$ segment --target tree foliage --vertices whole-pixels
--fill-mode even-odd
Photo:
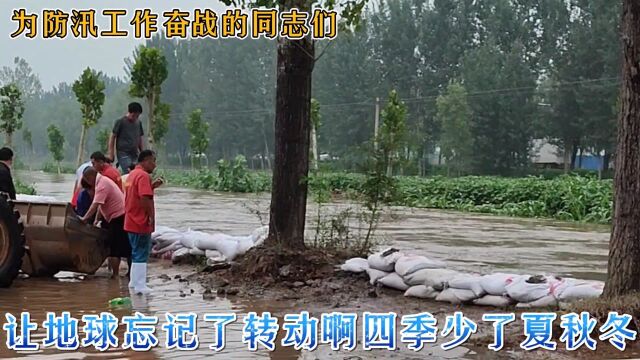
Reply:
[[[103,74],[87,67],[83,72],[79,79],[74,82],[72,89],[80,106],[82,117],[82,128],[78,152],[77,165],[79,166],[83,161],[86,136],[87,130],[96,125],[98,121],[102,116],[103,110],[102,110],[105,100],[105,85],[101,78]]]
[[[468,170],[473,144],[470,128],[471,112],[470,108],[467,102],[467,93],[463,85],[454,81],[448,86],[446,94],[442,95],[437,98],[437,116],[441,124],[442,132],[440,143],[441,153],[446,160],[448,169],[452,169],[459,175]]]
[[[167,79],[168,75],[167,62],[166,58],[160,49],[141,46],[136,50],[134,61],[130,71],[131,83],[129,94],[132,96],[145,98],[148,106],[147,128],[149,147],[153,148],[156,141],[161,139],[156,137],[158,134],[156,128],[157,125],[155,119],[157,112],[156,108],[159,106],[163,82]],[[166,128],[166,124],[161,124],[161,135]],[[166,114],[164,107],[161,113]]]
[[[10,148],[12,145],[12,136],[14,132],[20,130],[22,127],[22,117],[25,110],[24,100],[22,98],[22,94],[19,88],[15,84],[11,83],[0,88],[0,128],[6,135],[6,143]]]
[[[14,68],[4,66],[0,71],[0,85],[15,84],[20,90],[26,99],[38,98],[42,93],[42,86],[38,76],[33,71],[31,67],[25,59],[18,57],[14,57]]]
[[[208,133],[209,124],[202,119],[202,112],[199,108],[191,113],[186,123],[186,127],[190,134],[190,146],[192,159],[197,158],[199,167],[201,165],[200,160],[204,154],[205,157],[209,143]]]
[[[58,173],[60,173],[60,163],[64,158],[64,150],[65,138],[63,134],[59,128],[52,124],[47,127],[48,141],[48,148],[52,158],[57,163],[58,169]]]
[[[379,148],[382,152],[387,171],[387,176],[392,176],[394,166],[398,163],[402,155],[401,152],[405,144],[406,136],[406,126],[405,122],[406,112],[406,105],[400,100],[396,90],[392,90],[389,95],[387,104],[381,113],[382,125],[381,123],[378,139]]]

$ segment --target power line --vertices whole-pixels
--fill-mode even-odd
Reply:
[[[498,94],[514,95],[521,92],[541,89],[540,86],[530,86],[528,87],[519,87],[495,89],[486,90],[468,93],[466,98],[476,98]],[[604,82],[611,82],[607,84],[594,85],[598,87],[606,87],[615,85],[619,85],[621,81],[621,77],[609,77],[607,78],[591,79],[556,83],[551,85],[549,90],[554,90],[554,88],[562,88],[585,84]],[[271,106],[270,108],[239,110],[226,110],[202,112],[202,116],[227,116],[253,114],[264,115],[275,115],[275,110]],[[375,106],[375,102],[361,101],[363,102],[333,103],[335,104],[321,104],[319,108],[328,110],[348,106]],[[424,100],[435,100],[440,94],[403,99],[402,101],[406,103],[412,103]],[[192,112],[172,112],[171,116],[186,116]]]

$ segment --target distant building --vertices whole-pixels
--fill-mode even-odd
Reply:
[[[564,168],[564,151],[557,146],[550,143],[545,139],[534,139],[532,142],[532,149],[531,160],[534,166],[544,168]],[[603,160],[603,156],[599,154],[595,154],[588,151],[583,151],[581,155],[576,157],[575,164],[575,168],[587,170],[599,170],[602,168]],[[613,168],[613,162],[609,162],[609,168]]]

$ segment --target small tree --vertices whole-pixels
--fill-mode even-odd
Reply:
[[[0,129],[6,133],[6,145],[10,147],[12,146],[12,136],[14,132],[21,129],[22,125],[22,116],[24,112],[24,101],[23,103],[21,92],[15,84],[11,83],[0,88]]]
[[[108,150],[108,141],[110,134],[109,130],[105,128],[106,129],[103,129],[99,130],[96,136],[96,140],[98,147],[98,149],[102,152],[106,154]]]
[[[60,163],[64,158],[64,146],[65,140],[64,136],[59,128],[52,124],[47,128],[48,140],[48,148],[52,156],[53,160],[57,163],[58,173],[59,175],[61,172],[60,167]]]
[[[153,149],[157,138],[156,122],[157,108],[160,103],[161,86],[168,76],[167,63],[166,59],[160,50],[156,48],[141,47],[137,49],[135,59],[130,71],[131,79],[131,85],[129,91],[129,95],[137,97],[142,97],[146,99],[149,111],[147,128],[149,148]]]
[[[317,134],[317,130],[320,126],[320,103],[316,99],[312,98],[311,101],[311,139],[310,137],[311,145],[310,144],[311,152],[311,157],[312,169],[317,170],[318,168],[318,153]]]
[[[458,175],[467,169],[470,159],[472,148],[472,137],[469,123],[471,115],[471,111],[467,101],[467,93],[465,88],[459,83],[451,83],[448,87],[445,95],[439,96],[436,101],[437,109],[437,117],[441,124],[442,128],[442,132],[440,144],[441,149],[441,153],[446,160],[447,166],[447,173],[452,168]]]
[[[405,119],[407,110],[405,104],[400,100],[396,90],[392,90],[389,95],[388,102],[381,114],[382,119],[382,123],[378,137],[378,141],[386,167],[388,177],[392,176],[394,164],[398,162],[399,158],[399,152],[405,140]]]
[[[99,78],[103,75],[87,67],[84,71],[80,78],[73,83],[73,90],[77,99],[81,106],[81,110],[83,117],[81,134],[78,152],[77,163],[78,167],[81,164],[84,156],[84,150],[87,130],[91,127],[97,124],[98,119],[102,116],[102,109],[105,99],[105,83]]]
[[[24,128],[22,132],[22,138],[24,143],[27,148],[27,152],[30,156],[34,154],[34,149],[32,139],[32,135],[31,131],[27,128]]]
[[[166,145],[164,138],[169,130],[170,109],[170,105],[166,103],[161,103],[159,102],[155,109],[155,123],[153,137],[158,149],[164,150]],[[163,151],[161,151],[161,159],[166,160],[166,156],[167,154]]]
[[[189,143],[192,155],[192,168],[194,164],[193,156],[198,155],[198,168],[201,166],[200,157],[205,154],[208,148],[209,142],[208,134],[209,124],[202,120],[201,113],[202,113],[199,108],[191,113],[187,122],[186,127],[190,134],[190,139]]]

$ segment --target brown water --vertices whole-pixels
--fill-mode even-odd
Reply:
[[[380,226],[381,233],[393,246],[445,260],[453,267],[477,272],[508,271],[523,273],[547,272],[589,279],[605,279],[609,227],[590,226],[543,221],[481,216],[462,213],[396,208],[393,219],[386,219]],[[248,311],[284,313],[292,304],[262,298],[229,300],[225,298],[204,301],[201,295],[203,290],[198,284],[164,280],[158,275],[165,274],[172,278],[179,274],[185,277],[194,270],[183,267],[173,267],[167,262],[158,261],[150,264],[150,286],[156,291],[149,297],[134,297],[133,309],[149,315],[156,315],[162,324],[166,312],[197,312],[200,346],[197,351],[177,351],[164,349],[164,332],[157,326],[159,345],[149,353],[136,353],[114,349],[99,354],[92,348],[82,348],[74,354],[48,349],[35,353],[18,354],[0,345],[0,357],[28,356],[56,359],[104,357],[109,358],[135,357],[140,358],[193,358],[217,355],[226,358],[264,358],[283,359],[336,357],[325,345],[313,353],[301,353],[278,345],[273,352],[261,350],[250,352],[242,341],[242,318]],[[20,311],[31,311],[32,320],[42,324],[48,311],[56,312],[69,311],[78,319],[84,314],[98,314],[102,311],[109,311],[109,299],[129,295],[125,279],[113,281],[102,270],[94,277],[82,278],[71,276],[48,280],[38,279],[17,280],[11,289],[0,289],[0,311],[18,315]],[[259,209],[265,219],[269,198],[264,195],[233,195],[166,187],[159,190],[156,201],[158,224],[178,228],[244,235],[262,224],[250,209]],[[462,347],[444,354],[434,344],[418,353],[406,350],[399,352],[368,352],[340,353],[339,358],[388,358],[414,358],[428,356],[432,358],[494,358],[494,354],[476,354]],[[39,194],[65,200],[70,198],[74,178],[70,175],[59,176],[40,173],[21,173],[21,180],[35,184]],[[214,335],[212,326],[202,320],[204,313],[236,313],[238,321],[228,326],[226,348],[220,354],[208,349]],[[44,332],[40,327],[34,334],[35,339],[44,339]],[[118,310],[113,313],[118,316],[131,314],[130,310]],[[121,325],[117,334],[121,345],[124,330]],[[0,331],[0,344],[6,344],[5,332]],[[414,313],[426,310],[417,303]],[[401,349],[406,347],[398,342]]]

